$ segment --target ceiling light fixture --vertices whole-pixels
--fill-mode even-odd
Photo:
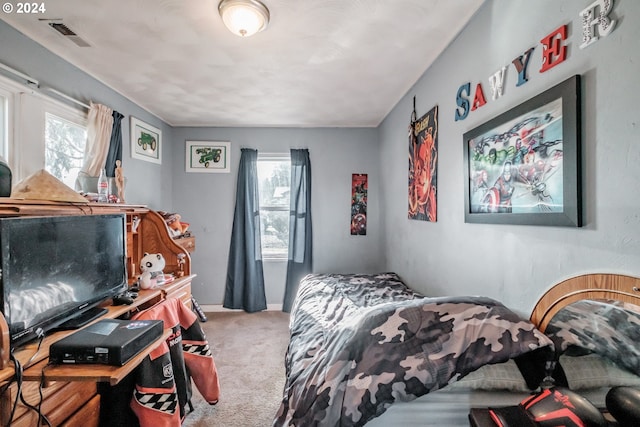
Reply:
[[[257,0],[223,0],[219,3],[218,10],[226,27],[233,33],[241,37],[248,37],[265,29],[269,23],[270,15],[269,11],[265,5]]]

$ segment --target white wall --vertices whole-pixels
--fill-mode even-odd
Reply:
[[[614,32],[585,49],[579,49],[582,33],[579,12],[590,4],[591,0],[542,1],[532,2],[502,0],[489,1],[485,4],[467,27],[399,103],[379,128],[382,158],[386,165],[381,182],[387,268],[399,273],[409,284],[428,295],[461,294],[483,294],[499,299],[527,316],[542,292],[563,279],[588,272],[614,272],[640,276],[640,203],[637,196],[640,185],[640,155],[638,111],[640,87],[637,82],[640,69],[640,2],[616,0],[612,15],[618,22]],[[583,76],[583,186],[584,228],[469,224],[464,223],[463,134],[575,74]],[[418,118],[437,104],[440,112],[438,164],[438,221],[434,223],[407,220],[407,128],[416,95]],[[567,60],[544,73],[539,73],[543,50],[540,40],[564,24],[568,24]],[[482,83],[488,103],[472,113],[463,121],[454,122],[458,87],[471,81],[472,93],[477,83]],[[511,61],[535,45],[529,71],[529,82],[516,88],[517,76]],[[504,65],[509,66],[503,97],[493,102],[488,77]]]
[[[196,250],[192,255],[192,270],[199,275],[193,282],[193,294],[201,304],[222,304],[224,294],[230,237],[233,220],[237,175],[241,148],[254,148],[263,153],[288,153],[291,148],[309,148],[312,176],[312,213],[314,244],[314,272],[377,272],[383,269],[381,210],[379,193],[380,181],[377,129],[215,128],[176,128],[174,132],[173,197],[174,206],[196,235]],[[231,141],[231,174],[185,173],[185,144],[185,140]],[[353,173],[367,173],[369,178],[368,209],[368,230],[366,236],[351,236],[349,230],[351,194],[351,177]],[[284,294],[284,279],[286,275],[286,263],[265,261],[265,282],[268,304],[281,304]]]

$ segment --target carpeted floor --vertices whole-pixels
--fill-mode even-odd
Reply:
[[[213,406],[208,405],[202,398],[195,387],[192,401],[195,410],[186,416],[183,427],[266,427],[271,425],[280,403],[285,379],[284,358],[289,338],[288,324],[289,320],[288,313],[270,311],[251,313],[231,311],[207,313],[208,321],[201,323],[212,349],[220,381],[221,393],[219,402]]]

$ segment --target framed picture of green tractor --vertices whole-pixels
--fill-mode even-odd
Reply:
[[[131,121],[130,133],[131,153],[132,158],[146,161],[161,164],[162,144],[160,130],[132,116]]]
[[[186,172],[221,173],[230,173],[230,142],[198,141],[186,141]]]

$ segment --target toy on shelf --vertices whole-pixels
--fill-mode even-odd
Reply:
[[[141,289],[149,289],[165,283],[165,280],[163,270],[165,266],[165,259],[161,253],[153,253],[155,254],[144,253],[144,255],[140,261],[140,268],[141,274],[138,278],[138,284]]]
[[[184,235],[187,231],[189,227],[189,223],[181,221],[181,215],[177,213],[170,213],[159,211],[158,213],[163,217],[172,234],[172,237],[176,237]]]

